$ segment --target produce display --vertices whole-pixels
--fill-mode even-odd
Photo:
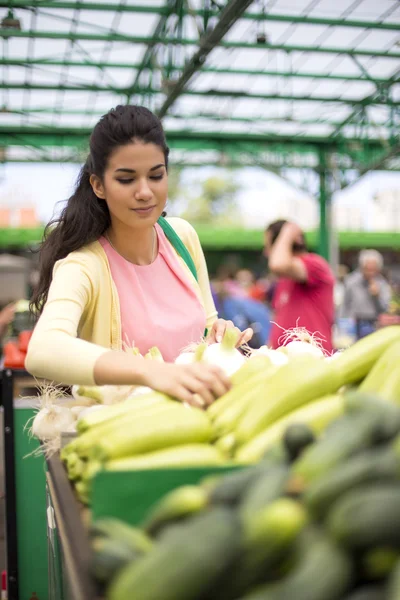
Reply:
[[[245,467],[232,473],[208,478],[196,486],[183,486],[170,492],[152,508],[140,527],[134,528],[111,518],[94,522],[91,532],[93,548],[92,572],[110,600],[240,600],[284,600],[294,598],[302,600],[378,599],[397,600],[400,596],[400,406],[362,392],[350,392],[344,396],[344,413],[327,427],[323,436],[317,439],[306,424],[289,425],[281,443],[275,446],[257,465]]]
[[[235,466],[233,473],[211,476],[198,485],[187,485],[172,491],[153,507],[139,529],[111,518],[95,522],[91,534],[93,546],[93,573],[110,600],[240,600],[345,600],[400,599],[400,326],[381,329],[332,357],[325,356],[317,343],[294,338],[277,351],[264,347],[246,356],[235,349],[235,339],[230,331],[212,353],[204,343],[183,353],[176,362],[214,361],[231,377],[232,389],[209,407],[190,407],[148,388],[113,386],[74,389],[72,404],[66,407],[73,414],[76,437],[59,452],[79,499],[90,506],[93,477],[100,471],[136,471],[152,469]],[[62,425],[54,423],[52,435],[41,423],[44,438],[50,445],[59,439]],[[143,360],[163,360],[155,348]],[[35,431],[44,409],[52,411],[51,403],[39,412],[32,426]],[[70,430],[71,422],[63,415]]]

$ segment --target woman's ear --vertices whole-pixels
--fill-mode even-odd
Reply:
[[[104,187],[100,179],[97,175],[91,174],[89,180],[92,188],[95,195],[100,199],[105,199],[105,196]]]

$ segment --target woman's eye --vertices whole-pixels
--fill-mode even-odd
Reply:
[[[132,179],[118,179],[118,183],[119,182],[122,184],[128,184],[132,182],[134,180]]]
[[[151,177],[152,180],[161,180],[163,178],[163,174],[159,174],[161,175],[156,175]]]

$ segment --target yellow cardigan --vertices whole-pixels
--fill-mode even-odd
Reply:
[[[96,241],[81,249],[73,252],[55,264],[47,302],[36,326],[31,339],[25,364],[27,370],[35,376],[57,382],[68,384],[94,385],[94,367],[99,356],[111,349],[122,350],[120,310],[118,294],[112,278],[107,257],[100,243]],[[184,261],[178,257],[205,310],[207,328],[211,327],[217,316],[211,293],[206,263],[197,233],[190,224],[180,218],[168,218],[170,223],[185,244],[193,259],[197,270],[198,283]]]

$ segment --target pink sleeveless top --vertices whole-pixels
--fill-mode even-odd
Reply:
[[[205,312],[187,276],[179,262],[176,253],[158,224],[155,225],[159,249],[157,257],[152,264],[144,266],[135,265],[126,260],[113,249],[107,239],[103,237],[99,240],[108,258],[112,277],[116,286],[120,302],[122,339],[129,347],[138,347],[143,356],[152,346],[157,346],[161,352],[165,361],[172,362],[188,344],[199,342],[204,333],[206,321]]]

